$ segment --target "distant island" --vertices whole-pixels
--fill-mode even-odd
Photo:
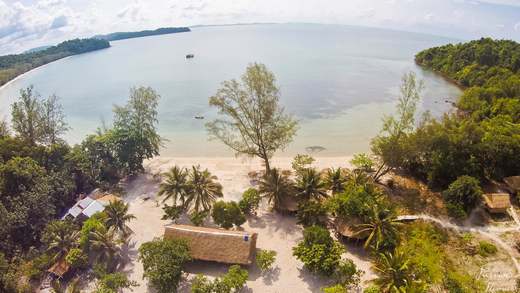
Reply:
[[[134,32],[117,32],[104,35],[99,35],[92,37],[94,38],[101,39],[109,41],[123,40],[124,39],[135,38],[149,36],[168,34],[186,32],[191,32],[190,28],[186,27],[168,27],[166,28],[160,28],[153,30],[146,30]]]
[[[73,55],[89,52],[110,47],[110,43],[106,40],[91,38],[87,39],[79,39],[69,40],[42,50],[31,51],[26,53],[0,56],[0,87],[16,77],[28,71],[59,59]]]
[[[28,50],[23,53],[0,56],[0,86],[4,85],[18,76],[33,69],[68,56],[85,53],[110,47],[110,41],[149,36],[167,34],[186,32],[190,32],[189,27],[169,27],[167,28],[161,28],[154,30],[148,30],[133,32],[119,32],[103,35],[97,35],[91,38],[81,39],[76,39],[65,41],[54,46],[44,46]]]

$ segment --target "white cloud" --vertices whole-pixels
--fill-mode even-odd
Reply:
[[[520,0],[329,0],[325,3],[321,0],[169,0],[22,0],[15,2],[11,0],[0,0],[0,54],[20,51],[37,46],[55,43],[67,39],[117,31],[129,31],[168,26],[186,26],[198,24],[217,24],[247,22],[310,22],[361,25],[415,31],[468,38],[478,37],[484,35],[520,39],[518,19],[520,12]],[[508,7],[503,4],[516,5]]]

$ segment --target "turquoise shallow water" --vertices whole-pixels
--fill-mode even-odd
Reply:
[[[439,115],[450,108],[444,100],[455,100],[461,91],[440,77],[420,69],[413,62],[414,54],[423,49],[456,41],[451,39],[412,33],[346,26],[303,24],[274,24],[270,25],[256,25],[197,27],[192,32],[132,39],[112,42],[112,48],[62,59],[30,72],[0,90],[0,115],[9,118],[9,106],[16,97],[20,88],[33,84],[38,92],[45,96],[55,93],[60,97],[72,129],[65,138],[75,144],[105,121],[110,124],[112,106],[126,102],[130,86],[149,85],[162,94],[159,109],[160,133],[168,140],[161,154],[169,156],[231,156],[231,152],[218,142],[208,141],[203,123],[216,115],[208,105],[208,97],[214,94],[222,81],[240,76],[249,62],[264,62],[276,75],[282,96],[281,101],[287,111],[294,114],[300,121],[300,129],[295,140],[283,154],[292,155],[305,152],[305,147],[318,145],[326,149],[319,154],[325,156],[349,155],[367,150],[370,138],[377,134],[382,116],[392,112],[402,74],[410,70],[415,71],[426,83],[421,107]],[[188,60],[184,58],[187,53],[193,53],[195,58]],[[204,115],[207,120],[195,120],[193,116]]]

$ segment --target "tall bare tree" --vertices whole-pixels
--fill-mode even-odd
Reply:
[[[284,149],[292,140],[297,130],[297,122],[291,115],[284,113],[284,108],[279,105],[279,90],[276,84],[274,74],[263,64],[253,63],[248,66],[240,81],[235,80],[225,81],[215,95],[210,97],[209,104],[217,108],[222,117],[206,124],[210,137],[218,139],[235,151],[237,155],[241,154],[260,157],[265,162],[266,174],[271,170],[269,160],[277,150]]]

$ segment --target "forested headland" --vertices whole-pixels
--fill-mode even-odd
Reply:
[[[506,176],[519,175],[520,165],[520,93],[520,44],[513,41],[482,39],[455,45],[450,44],[425,50],[416,55],[416,62],[420,65],[444,75],[458,83],[465,89],[457,104],[457,111],[445,114],[441,119],[433,119],[426,114],[414,129],[393,136],[376,138],[373,143],[373,151],[385,161],[389,166],[401,169],[427,181],[432,186],[443,188],[462,175],[468,175],[484,181],[499,180]]]
[[[117,32],[104,35],[100,35],[94,36],[94,38],[101,39],[109,41],[123,40],[124,39],[135,38],[149,36],[168,34],[186,32],[190,32],[190,28],[186,27],[168,27],[166,28],[160,28],[153,30],[146,30],[134,32]]]
[[[20,54],[15,54],[0,56],[0,87],[9,81],[22,74],[37,67],[41,66],[59,59],[73,55],[89,52],[110,47],[109,41],[91,38],[89,39],[77,39],[65,41],[59,44],[39,51]]]

